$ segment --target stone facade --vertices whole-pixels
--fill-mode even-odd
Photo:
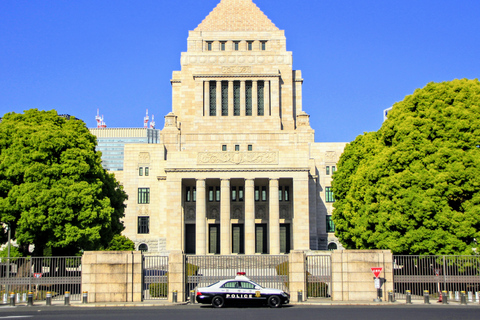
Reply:
[[[185,252],[199,255],[210,254],[278,254],[304,250],[326,250],[328,245],[336,241],[331,228],[327,224],[327,217],[332,211],[332,195],[328,193],[332,175],[345,143],[316,143],[308,114],[302,109],[302,71],[292,69],[292,53],[286,50],[286,39],[283,31],[278,29],[251,0],[222,0],[218,5],[195,30],[189,32],[187,51],[181,54],[181,70],[172,72],[172,112],[166,115],[159,144],[126,144],[124,150],[124,170],[117,175],[129,196],[127,203],[124,234],[136,242],[137,248],[151,252]]]

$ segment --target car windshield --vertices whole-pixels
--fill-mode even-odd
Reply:
[[[211,284],[206,287],[211,287],[219,283],[221,281],[217,281],[217,282]]]

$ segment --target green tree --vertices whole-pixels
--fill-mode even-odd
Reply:
[[[120,234],[124,227],[120,220],[124,215],[124,202],[126,194],[113,176],[102,169],[100,153],[95,151],[96,139],[88,130],[83,122],[74,118],[68,119],[57,115],[56,111],[40,111],[33,109],[20,114],[7,113],[0,124],[0,221],[10,223],[12,230],[12,238],[16,240],[21,252],[26,255],[30,244],[36,245],[32,256],[42,256],[45,249],[51,249],[52,255],[72,255],[84,250],[94,250],[107,247],[114,235]]]
[[[357,249],[390,249],[397,254],[474,254],[480,237],[480,81],[467,79],[439,83],[429,83],[425,88],[417,90],[401,102],[396,103],[379,131],[363,134],[347,146],[339,161],[338,169],[333,178],[333,190],[336,200],[332,217],[336,225],[336,235],[346,248]]]
[[[135,250],[135,246],[133,241],[123,235],[115,235],[111,241],[106,249],[108,251],[131,251]]]

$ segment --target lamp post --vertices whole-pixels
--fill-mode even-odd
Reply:
[[[6,225],[8,237],[7,248],[7,257],[6,274],[7,282],[5,288],[5,292],[8,296],[9,292],[8,290],[9,288],[9,283],[8,285],[10,274],[10,249],[11,231],[10,225],[8,222]]]

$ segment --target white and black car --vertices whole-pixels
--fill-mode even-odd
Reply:
[[[236,279],[223,280],[212,284],[207,287],[197,288],[196,302],[204,304],[210,304],[214,307],[220,308],[226,305],[267,305],[273,308],[277,308],[289,303],[290,295],[282,290],[276,289],[264,288],[246,277],[244,273],[238,272]]]

